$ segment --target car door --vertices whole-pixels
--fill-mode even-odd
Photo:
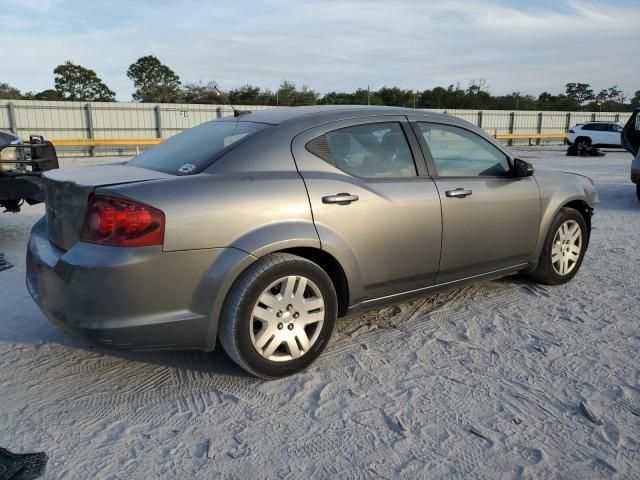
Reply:
[[[606,124],[606,144],[612,146],[621,146],[621,138],[622,126],[615,123]]]
[[[636,108],[631,116],[626,123],[621,134],[621,141],[624,148],[635,157],[637,157],[640,151],[640,108]]]
[[[581,129],[584,136],[588,137],[591,141],[591,145],[597,145],[601,144],[602,140],[601,136],[602,132],[598,129],[599,125],[595,123],[587,123]]]
[[[443,233],[441,260],[436,284],[444,283],[525,264],[530,261],[536,245],[540,220],[540,193],[535,179],[531,176],[517,178],[512,175],[510,161],[506,153],[487,139],[462,125],[424,121],[414,117],[414,129],[423,149],[440,195],[442,207]]]
[[[593,123],[593,131],[591,132],[592,144],[597,145],[607,145],[609,138],[608,125],[604,123]]]
[[[427,175],[426,166],[420,149],[404,117],[382,116],[347,120],[328,124],[305,131],[293,139],[292,148],[296,164],[307,188],[313,216],[323,249],[334,255],[345,269],[349,282],[351,304],[427,287],[433,285],[439,264],[441,237],[441,209],[439,196],[433,180]]]

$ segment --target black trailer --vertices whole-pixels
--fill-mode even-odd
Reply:
[[[31,136],[29,142],[23,142],[8,132],[0,132],[0,208],[7,212],[19,212],[22,204],[26,202],[31,205],[44,201],[41,179],[42,172],[59,167],[56,151],[52,143],[39,136]]]

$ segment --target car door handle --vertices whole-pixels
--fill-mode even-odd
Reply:
[[[347,193],[338,193],[338,194],[326,196],[322,197],[322,202],[326,204],[332,204],[347,205],[359,199],[358,195],[354,195]]]
[[[466,197],[471,195],[472,194],[472,190],[460,188],[456,188],[458,189],[446,191],[445,193],[447,197],[465,198]]]

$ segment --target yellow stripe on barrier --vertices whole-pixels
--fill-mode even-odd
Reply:
[[[154,145],[161,143],[164,139],[162,138],[138,138],[116,139],[110,138],[108,139],[58,139],[50,141],[57,147],[75,147],[122,146],[131,146]],[[493,136],[497,139],[562,139],[566,138],[566,134],[562,133],[531,133],[527,134],[519,133],[497,133]]]
[[[57,147],[72,147],[87,146],[91,147],[100,146],[128,146],[151,145],[155,145],[160,143],[165,139],[159,138],[140,138],[136,139],[62,139],[50,140]]]
[[[494,135],[496,139],[543,139],[547,138],[552,139],[562,139],[566,138],[566,133],[533,133],[529,134],[513,133],[499,133]]]

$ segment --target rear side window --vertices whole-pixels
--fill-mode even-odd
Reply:
[[[306,144],[307,150],[353,176],[364,178],[415,177],[417,174],[412,154],[403,131],[399,123],[390,122],[386,123],[375,123],[360,125],[334,130],[312,140]]]
[[[127,163],[128,165],[155,170],[178,175],[185,175],[199,172],[225,153],[235,143],[241,141],[270,126],[262,123],[235,121],[208,122],[175,135],[158,145],[144,152]]]
[[[587,124],[584,128],[583,126],[583,130],[598,131],[605,131],[609,130],[609,125],[604,123],[594,123],[590,124]]]

